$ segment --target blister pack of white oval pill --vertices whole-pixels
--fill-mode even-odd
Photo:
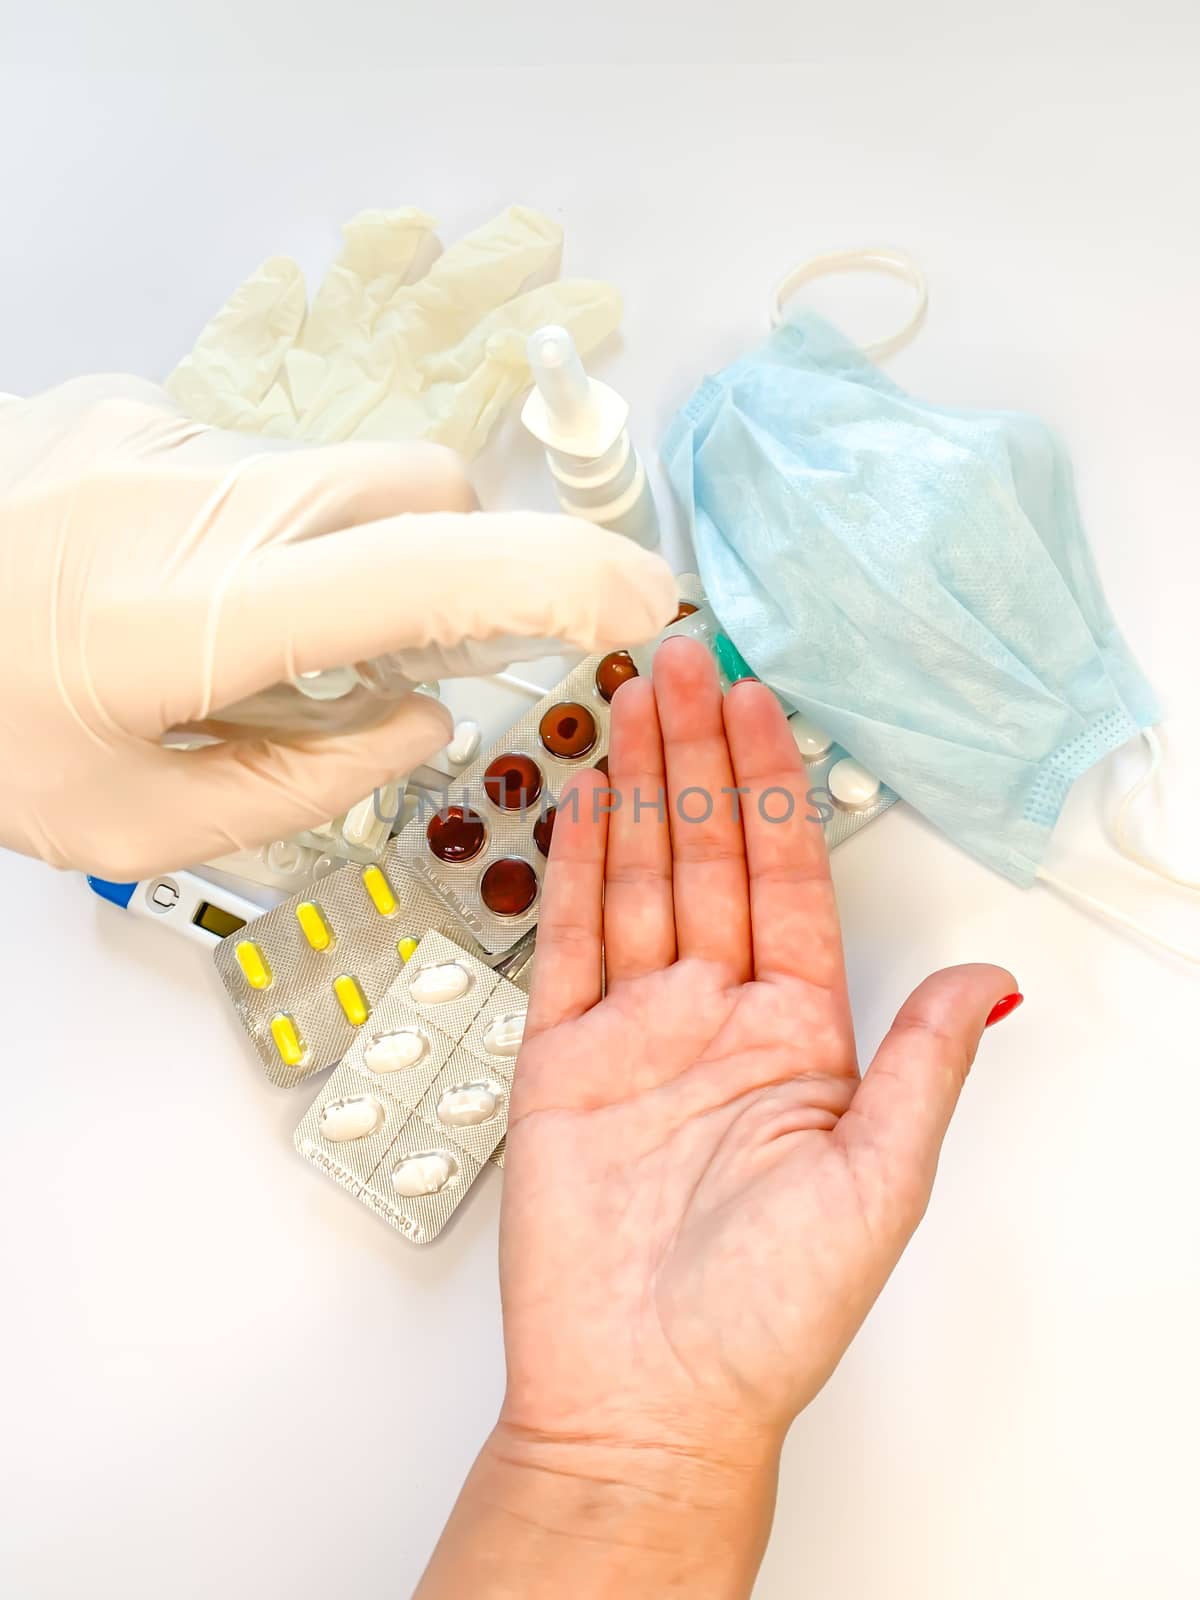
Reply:
[[[898,795],[856,762],[820,728],[801,713],[793,713],[788,720],[796,744],[806,763],[810,785],[806,795],[811,810],[806,814],[823,826],[827,851],[831,851],[895,803]]]
[[[425,935],[295,1132],[297,1151],[415,1243],[428,1243],[442,1230],[487,1160],[496,1158],[505,1135],[514,1060],[524,1029],[526,994],[437,932]]]
[[[473,957],[486,954],[443,900],[409,873],[397,859],[393,844],[376,865],[347,864],[259,917],[217,947],[213,957],[226,990],[271,1082],[290,1087],[340,1061],[404,968],[405,961],[430,929],[448,934]]]

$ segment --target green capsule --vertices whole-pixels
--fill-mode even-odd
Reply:
[[[731,684],[747,679],[755,679],[756,675],[729,638],[721,632],[715,636],[714,647],[719,667]]]

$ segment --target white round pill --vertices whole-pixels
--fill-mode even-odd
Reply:
[[[500,1104],[501,1092],[496,1086],[486,1082],[473,1082],[447,1088],[440,1097],[437,1108],[437,1115],[440,1122],[449,1127],[468,1127],[480,1125],[495,1116]]]
[[[456,962],[435,963],[423,967],[412,981],[409,992],[415,1002],[432,1005],[448,1003],[462,997],[471,986],[472,978],[468,970]]]
[[[308,698],[316,700],[330,700],[339,699],[351,693],[358,684],[358,677],[354,667],[348,665],[324,669],[319,669],[301,673],[291,681]]]
[[[827,781],[829,790],[836,805],[845,810],[856,811],[868,809],[878,801],[881,788],[880,780],[852,759],[844,758],[834,764],[829,773]]]
[[[370,1094],[339,1099],[322,1108],[319,1119],[319,1131],[326,1140],[339,1143],[361,1139],[376,1132],[385,1121],[385,1112],[381,1103]]]
[[[457,767],[463,767],[472,760],[479,750],[482,740],[482,730],[479,723],[471,719],[465,719],[455,724],[453,736],[445,751],[448,760]]]
[[[415,1065],[426,1052],[428,1042],[423,1032],[417,1028],[406,1028],[382,1034],[376,1037],[364,1052],[364,1062],[369,1070],[379,1073],[390,1073],[404,1070]]]
[[[833,738],[802,714],[797,712],[787,720],[798,750],[806,760],[815,760],[826,754],[834,743]]]
[[[525,1024],[525,1013],[504,1015],[496,1018],[488,1025],[483,1034],[483,1044],[488,1053],[504,1057],[515,1057],[519,1052],[522,1044]]]
[[[412,1198],[434,1194],[444,1188],[457,1173],[458,1167],[452,1156],[442,1151],[415,1153],[404,1158],[394,1170],[392,1176],[392,1186],[399,1195]]]

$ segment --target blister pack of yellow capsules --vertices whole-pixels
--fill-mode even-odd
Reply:
[[[341,1061],[423,937],[432,929],[455,939],[468,955],[486,959],[486,955],[445,902],[404,869],[392,845],[377,864],[346,864],[256,919],[218,946],[213,956],[224,986],[271,1082],[285,1087],[294,1085]],[[516,978],[517,984],[528,984],[528,970]]]
[[[295,1132],[297,1152],[415,1243],[429,1243],[445,1226],[488,1159],[494,1159],[505,1136],[513,1071],[524,1033],[526,995],[453,941],[431,931],[421,941]]]

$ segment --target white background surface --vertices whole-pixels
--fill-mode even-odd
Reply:
[[[0,2],[0,387],[22,392],[101,367],[163,376],[235,283],[269,253],[293,252],[315,273],[335,251],[337,226],[360,207],[418,203],[442,218],[447,239],[516,198],[563,218],[569,271],[612,278],[627,294],[626,338],[601,371],[628,395],[647,452],[694,383],[760,334],[769,286],[799,255],[844,244],[887,240],[917,254],[932,281],[928,328],[891,369],[900,382],[942,402],[1035,408],[1063,427],[1075,457],[1087,521],[1117,613],[1170,711],[1169,822],[1197,872],[1197,415],[1198,26],[1187,4],[1046,4],[973,16],[960,4],[826,9],[735,7],[737,26],[671,7],[451,10],[474,68],[419,70],[411,53],[451,23],[357,0],[323,8],[253,3],[183,21],[159,4],[25,6]],[[1,855],[5,1092],[0,1204],[4,1418],[0,1433],[0,1590],[12,1597],[407,1594],[502,1394],[494,1172],[438,1247],[419,1253],[295,1158],[290,1135],[308,1098],[266,1086],[201,952],[92,900],[81,880]],[[761,1600],[1110,1600],[1200,1592],[1195,1510],[1200,1328],[1198,977],[1038,891],[1011,888],[897,810],[834,858],[865,1058],[908,989],[932,967],[971,957],[1009,963],[1029,997],[1024,1010],[988,1037],[950,1138],[931,1214],[856,1346],[789,1440]],[[1200,906],[1115,861],[1098,822],[1118,788],[1111,769],[1080,784],[1056,835],[1051,865],[1200,947]],[[477,473],[491,504],[551,503],[535,451],[508,429]],[[510,69],[504,58],[593,46],[629,69]],[[880,308],[845,301],[846,326]],[[681,53],[715,65],[656,67]],[[750,54],[788,65],[737,67]]]

